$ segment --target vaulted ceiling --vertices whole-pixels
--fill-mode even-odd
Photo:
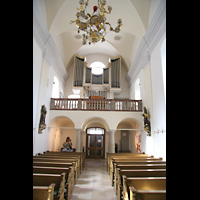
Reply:
[[[106,40],[104,43],[100,42],[94,44],[88,45],[82,45],[82,41],[81,37],[82,33],[77,33],[77,28],[75,24],[70,24],[70,21],[76,19],[76,13],[79,6],[79,0],[36,0],[37,5],[49,31],[58,49],[61,58],[67,70],[73,61],[73,55],[77,54],[81,56],[85,56],[93,54],[106,55],[110,57],[115,57],[121,55],[123,64],[128,70],[130,67],[138,46],[142,38],[145,34],[149,24],[161,0],[107,0],[106,10],[108,5],[112,6],[112,10],[111,14],[106,14],[107,21],[115,28],[118,19],[121,18],[123,25],[120,32],[116,33],[109,31],[109,28],[107,28]],[[98,4],[98,0],[90,0],[87,8],[87,12],[92,13],[93,7]]]

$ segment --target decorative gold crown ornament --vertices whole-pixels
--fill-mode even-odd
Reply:
[[[112,6],[108,6],[108,11],[105,10],[106,0],[98,0],[98,6],[94,6],[93,9],[93,13],[91,16],[89,13],[85,14],[86,10],[86,8],[88,5],[89,0],[83,1],[85,0],[79,0],[80,8],[76,8],[79,12],[76,13],[77,19],[73,21],[71,19],[70,24],[75,23],[77,23],[76,24],[78,28],[78,32],[79,34],[81,29],[82,31],[86,32],[82,34],[82,44],[84,45],[88,42],[90,46],[91,43],[95,43],[101,40],[103,43],[105,40],[106,28],[105,24],[110,26],[110,31],[112,31],[118,33],[120,32],[122,24],[122,19],[118,19],[117,25],[115,29],[113,29],[109,22],[106,22],[106,19],[105,14],[110,14],[112,10]]]

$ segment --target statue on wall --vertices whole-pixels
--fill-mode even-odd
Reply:
[[[142,115],[144,118],[144,131],[148,132],[147,133],[147,136],[151,136],[151,129],[150,120],[149,122],[150,117],[148,113],[147,114],[147,110],[145,106],[144,109],[144,113]]]
[[[41,112],[40,121],[39,125],[39,129],[38,133],[42,133],[42,129],[43,131],[46,127],[45,120],[47,112],[46,109],[45,105],[42,105]]]

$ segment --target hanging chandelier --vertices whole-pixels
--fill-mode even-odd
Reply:
[[[98,0],[98,6],[94,6],[93,9],[93,13],[91,16],[88,12],[87,14],[86,8],[88,5],[89,0],[83,1],[85,0],[81,0],[79,1],[80,7],[76,9],[78,10],[77,15],[76,13],[77,19],[73,21],[71,19],[70,24],[75,23],[78,28],[78,32],[79,34],[81,29],[82,31],[86,32],[82,34],[82,44],[85,45],[88,41],[88,44],[95,43],[99,41],[104,42],[105,40],[106,28],[105,24],[110,26],[110,31],[112,31],[118,33],[120,32],[122,24],[122,19],[118,19],[117,25],[115,29],[113,29],[109,22],[106,22],[106,19],[105,14],[110,14],[112,10],[112,6],[108,6],[108,11],[105,10],[106,0]]]

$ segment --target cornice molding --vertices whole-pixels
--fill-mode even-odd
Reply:
[[[57,48],[50,34],[42,17],[36,4],[35,0],[33,0],[33,38],[35,39],[42,51],[42,54],[43,58],[48,65],[53,67],[59,78],[62,82],[64,84],[67,77],[67,72],[65,67],[62,61]]]
[[[136,54],[127,75],[127,80],[130,80],[129,85],[130,86],[134,81],[141,70],[144,69],[151,59],[151,54],[155,48],[166,31],[166,0],[161,0],[161,1],[153,17],[144,37],[142,39],[140,43],[136,52]]]

